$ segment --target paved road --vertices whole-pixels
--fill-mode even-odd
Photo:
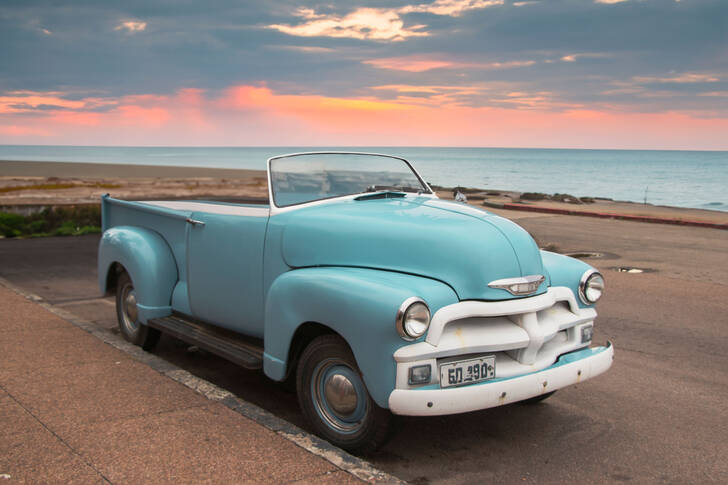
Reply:
[[[605,254],[589,261],[606,274],[608,290],[599,307],[596,341],[612,340],[617,350],[614,366],[606,375],[561,391],[542,404],[534,406],[515,405],[450,417],[400,419],[398,433],[382,450],[366,458],[384,470],[414,483],[552,483],[568,481],[655,483],[728,483],[728,334],[728,233],[723,231],[562,216],[506,213],[530,231],[542,245],[553,244],[561,251],[591,251]],[[95,274],[96,236],[0,241],[0,275],[64,308],[110,329],[116,326],[112,300],[97,298]],[[240,369],[214,356],[194,351],[171,338],[163,338],[157,354],[298,425],[303,425],[293,394],[258,373]],[[611,269],[622,265],[656,271],[643,273],[620,273]]]

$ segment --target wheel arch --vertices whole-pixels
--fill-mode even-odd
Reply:
[[[281,381],[289,376],[301,349],[297,347],[317,336],[317,332],[336,333],[347,342],[362,373],[364,381],[371,396],[380,407],[388,408],[388,398],[395,385],[397,367],[392,354],[400,347],[409,344],[398,335],[395,325],[395,316],[402,302],[412,296],[421,296],[430,306],[432,313],[441,307],[457,301],[457,297],[450,287],[438,281],[411,275],[372,269],[341,267],[318,267],[293,270],[281,275],[273,282],[266,296],[264,339],[264,371],[270,378]]]
[[[119,277],[122,272],[126,271],[122,264],[114,260],[109,266],[106,272],[105,284],[102,287],[102,292],[103,296],[114,296],[117,286]]]
[[[105,231],[99,244],[98,259],[98,283],[102,294],[107,295],[110,291],[115,290],[119,275],[122,269],[128,273],[138,294],[140,322],[145,323],[148,319],[170,314],[172,292],[178,280],[178,272],[176,263],[169,245],[159,233],[145,228],[129,226],[118,226]]]
[[[323,335],[339,335],[336,331],[327,326],[317,322],[309,321],[301,324],[295,331],[292,337],[288,352],[287,359],[288,364],[286,368],[285,380],[295,375],[299,359],[305,348],[316,338]]]

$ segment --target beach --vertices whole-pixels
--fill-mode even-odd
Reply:
[[[267,200],[267,174],[263,170],[97,163],[5,161],[0,159],[0,205],[3,209],[24,212],[45,206],[89,204],[98,203],[101,195],[108,193],[115,197],[130,200],[169,199],[197,199],[210,198],[230,200]],[[551,200],[528,200],[520,198],[522,194],[504,187],[477,187],[464,190],[470,204],[498,213],[513,214],[514,210],[502,209],[503,204],[558,210],[620,215],[715,224],[728,224],[728,212],[637,203],[596,198],[592,203],[574,203]],[[453,199],[452,188],[435,187],[439,198]]]
[[[209,197],[222,198],[268,198],[266,173],[260,170],[151,166],[138,165],[47,162],[0,161],[0,206],[20,210],[24,207],[41,206],[89,204],[99,203],[101,195],[108,193],[122,199],[133,200],[197,198]]]

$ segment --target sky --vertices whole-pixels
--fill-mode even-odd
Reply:
[[[137,146],[447,146],[728,150],[728,0],[436,0],[345,2],[194,0],[58,1],[0,0],[0,144],[45,144]]]

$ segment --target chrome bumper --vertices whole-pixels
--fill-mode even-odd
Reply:
[[[485,409],[523,400],[578,383],[601,374],[612,366],[614,350],[612,345],[609,341],[606,346],[587,348],[563,355],[551,366],[539,371],[515,377],[497,379],[461,387],[441,389],[438,385],[427,386],[416,389],[396,389],[389,395],[389,408],[394,414],[416,416],[428,416],[454,414]]]

